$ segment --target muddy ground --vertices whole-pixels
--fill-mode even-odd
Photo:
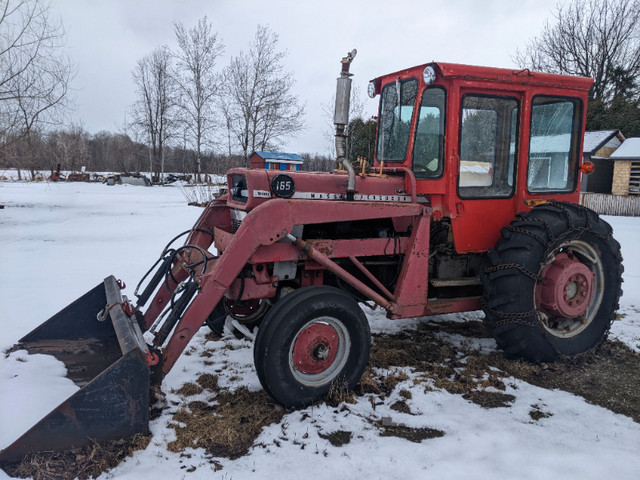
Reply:
[[[325,401],[338,408],[346,408],[359,397],[367,396],[374,412],[376,403],[389,397],[407,377],[392,367],[407,367],[414,373],[414,385],[427,389],[441,389],[487,408],[508,407],[516,398],[505,392],[507,382],[514,377],[543,388],[564,390],[583,397],[589,402],[627,416],[640,424],[640,355],[619,342],[606,341],[598,351],[575,360],[536,365],[522,361],[506,359],[501,353],[477,348],[478,343],[470,340],[489,337],[480,321],[465,322],[420,323],[417,329],[394,335],[375,335],[369,365],[354,392],[337,386]],[[190,447],[202,447],[208,452],[216,469],[223,467],[214,457],[234,459],[245,455],[253,447],[264,426],[280,422],[287,411],[272,401],[263,391],[251,392],[242,387],[232,392],[219,387],[216,375],[205,373],[173,393],[182,397],[184,406],[176,411],[170,425],[176,432],[177,439],[166,447],[171,451],[180,453]],[[59,454],[34,455],[6,470],[13,476],[52,479],[90,478],[112,468],[136,450],[146,448],[150,437],[138,436],[130,440],[98,445]],[[441,431],[433,429],[413,429],[384,420],[372,421],[381,436],[396,436],[415,442],[444,435]],[[339,431],[322,434],[334,446],[349,444],[353,432]],[[406,400],[411,399],[411,390],[399,390],[399,398],[391,408],[404,413],[412,413]],[[535,422],[551,414],[534,406],[529,414]],[[206,402],[189,398],[204,392],[208,395]],[[454,338],[469,338],[470,342],[450,341]],[[203,356],[211,356],[213,352],[205,350]]]

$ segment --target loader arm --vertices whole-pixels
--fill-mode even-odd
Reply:
[[[180,355],[237,278],[242,270],[259,248],[274,245],[287,237],[296,225],[315,223],[328,223],[334,221],[338,210],[342,221],[375,219],[381,216],[423,218],[422,227],[428,229],[430,216],[425,214],[425,207],[415,203],[409,204],[380,203],[376,204],[347,202],[275,199],[258,206],[249,212],[236,232],[231,233],[229,207],[218,201],[208,206],[194,227],[186,242],[193,241],[192,247],[207,249],[213,244],[222,248],[220,256],[209,261],[205,272],[188,272],[184,265],[194,261],[199,255],[185,246],[185,255],[174,265],[173,270],[176,280],[181,281],[190,276],[197,288],[194,298],[176,323],[162,350],[162,378],[170,371]],[[162,305],[168,305],[171,294],[166,288],[160,288],[145,315],[145,323],[148,327],[160,314]],[[304,259],[308,256],[292,243],[279,243],[276,247],[288,257]],[[153,345],[159,348],[165,344],[165,339],[157,335]],[[414,263],[415,268],[426,270],[421,263]],[[354,278],[346,280],[356,286],[359,282]],[[422,249],[424,245],[415,243],[411,246]],[[212,230],[214,235],[213,242],[211,236],[205,233]],[[424,283],[426,296],[426,274]],[[381,303],[376,297],[372,300]]]

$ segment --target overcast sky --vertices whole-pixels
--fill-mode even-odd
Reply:
[[[68,54],[77,65],[78,72],[73,84],[78,105],[74,118],[92,134],[102,130],[123,131],[126,109],[136,100],[132,74],[137,60],[163,44],[175,49],[173,22],[179,21],[190,27],[206,14],[225,46],[221,67],[233,56],[246,49],[253,38],[258,24],[267,25],[279,35],[280,48],[289,52],[284,65],[296,78],[295,92],[306,107],[306,129],[288,141],[282,150],[300,153],[328,153],[329,145],[326,136],[328,119],[320,107],[331,102],[340,68],[339,60],[351,49],[357,48],[358,55],[351,67],[355,85],[359,86],[369,114],[375,113],[377,102],[366,97],[366,88],[369,80],[383,74],[432,61],[452,62],[500,67],[515,67],[513,58],[517,48],[523,49],[528,39],[540,33],[546,19],[551,19],[558,0],[325,0],[319,1],[289,0],[54,0],[53,7],[60,17],[67,32]]]

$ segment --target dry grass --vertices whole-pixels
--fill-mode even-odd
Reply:
[[[187,397],[190,396],[194,396],[200,394],[205,390],[201,386],[195,383],[191,382],[187,382],[179,389],[174,392],[179,395]]]
[[[345,379],[341,378],[333,382],[327,395],[325,398],[325,402],[330,405],[336,407],[342,403],[356,404],[356,393],[349,389],[348,385]]]
[[[131,455],[137,450],[145,449],[150,441],[151,435],[136,434],[132,438],[108,442],[99,443],[95,442],[91,445],[63,452],[32,454],[28,455],[18,464],[4,468],[10,476],[25,478],[31,477],[35,480],[71,480],[77,478],[83,480],[97,476],[121,463],[125,458]]]
[[[218,391],[218,376],[210,374],[204,373],[198,377],[197,381],[198,385],[204,389],[214,392]]]
[[[402,438],[415,443],[421,443],[423,440],[428,439],[439,438],[445,435],[445,432],[437,429],[427,428],[414,428],[401,425],[394,425],[386,424],[383,422],[379,422],[378,427],[380,430],[380,436],[385,437],[395,437]]]
[[[234,459],[245,455],[251,447],[264,426],[280,421],[285,413],[285,409],[278,405],[264,392],[251,392],[244,388],[239,388],[235,392],[219,391],[214,399],[217,404],[207,404],[203,402],[193,402],[176,413],[172,419],[177,423],[169,424],[176,432],[177,439],[167,446],[170,451],[181,452],[187,448],[203,448],[214,456]]]
[[[176,184],[178,188],[187,201],[189,205],[202,206],[206,206],[206,204],[219,195],[220,189],[223,185],[205,184],[192,184],[188,185],[180,184]]]
[[[454,394],[462,395],[470,400],[485,406],[502,406],[500,401],[489,401],[489,396],[505,399],[494,394],[478,393],[490,387],[500,390],[505,390],[504,378],[507,374],[490,368],[489,356],[473,351],[464,352],[437,336],[437,329],[431,324],[421,324],[417,330],[390,336],[382,335],[376,336],[369,363],[371,367],[387,371],[393,367],[409,367],[417,376],[416,382],[422,384],[426,390],[442,389]],[[367,391],[388,395],[396,386],[398,381],[407,380],[393,373],[377,378],[378,391],[369,386]],[[457,323],[445,324],[443,328],[451,333],[478,335],[476,324],[480,322],[472,322],[468,330],[464,329],[464,324]],[[370,383],[371,377],[365,380]]]

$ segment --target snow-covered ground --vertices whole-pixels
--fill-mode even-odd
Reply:
[[[344,411],[323,405],[287,414],[280,423],[266,427],[248,454],[236,460],[216,459],[223,468],[219,472],[202,449],[190,450],[186,456],[168,451],[166,445],[175,438],[175,431],[167,426],[175,410],[169,409],[151,423],[153,437],[149,446],[99,478],[146,479],[166,478],[275,479],[301,478],[312,474],[321,478],[432,479],[637,479],[640,468],[640,426],[627,417],[585,402],[582,398],[560,390],[545,390],[514,378],[508,380],[506,393],[516,397],[508,408],[487,409],[445,391],[415,388],[409,371],[407,380],[382,404],[373,409],[366,395]],[[131,297],[136,282],[156,259],[168,240],[192,226],[202,209],[188,206],[178,188],[111,186],[91,184],[0,182],[0,251],[0,348],[3,352],[32,329],[111,274],[128,282],[125,293]],[[0,358],[0,449],[6,446],[77,388],[64,375],[64,367],[52,357],[14,353]],[[244,340],[206,341],[204,328],[191,342],[192,355],[183,355],[162,385],[170,400],[180,400],[170,393],[208,369],[198,352],[227,344],[211,360],[213,370],[226,362],[229,373],[219,373],[220,386],[241,385],[257,391],[261,387],[253,370],[251,344]],[[640,353],[640,252],[636,246],[640,235],[640,218],[606,217],[622,245],[625,269],[620,321],[614,323],[612,335]],[[440,429],[445,435],[415,443],[396,437],[382,437],[373,422],[385,418],[408,427]],[[421,318],[391,323],[378,313],[368,314],[374,332],[415,328]],[[353,432],[350,443],[336,448],[322,436],[339,430]],[[403,388],[413,393],[407,402],[414,416],[391,409]],[[477,339],[477,347],[490,350],[496,347],[492,340]],[[534,421],[530,415],[533,405],[549,415]],[[482,318],[480,312],[448,317],[475,320]],[[0,479],[10,478],[0,469]]]

